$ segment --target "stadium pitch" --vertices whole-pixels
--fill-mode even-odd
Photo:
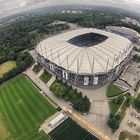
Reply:
[[[73,120],[70,118],[67,119],[61,124],[49,133],[49,136],[54,140],[100,140],[94,136],[89,132],[83,128]]]

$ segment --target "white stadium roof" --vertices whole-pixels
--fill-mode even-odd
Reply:
[[[88,28],[82,28],[80,29],[74,30],[59,34],[52,37],[46,39],[39,43],[36,49],[38,53],[45,57],[47,59],[61,67],[75,73],[84,74],[88,74],[103,73],[108,71],[112,69],[118,65],[119,63],[123,61],[130,52],[132,48],[132,43],[126,38],[116,34],[96,29]],[[74,37],[91,32],[100,34],[108,37],[105,41],[96,45],[89,47],[81,47],[74,45],[73,45],[68,42],[67,41]]]

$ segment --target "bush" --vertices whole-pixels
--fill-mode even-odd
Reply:
[[[33,70],[36,74],[37,73],[42,69],[42,66],[39,64],[35,64],[37,65],[34,65]]]
[[[114,117],[108,120],[108,124],[110,127],[110,129],[111,127],[113,131],[119,128],[119,121]]]
[[[140,112],[140,95],[137,95],[139,96],[135,99],[134,99],[133,103],[133,107],[139,112]]]
[[[57,83],[53,84],[52,85],[50,88],[50,89],[57,97],[61,97],[65,96],[65,92],[66,90],[65,86],[61,85],[61,83],[55,82]]]
[[[61,111],[62,109],[63,108],[59,107],[58,106],[57,111]]]
[[[133,61],[137,63],[139,63],[140,61],[140,56],[136,54],[136,55],[133,56]]]

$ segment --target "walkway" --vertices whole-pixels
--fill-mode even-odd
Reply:
[[[53,75],[49,81],[48,81],[47,85],[49,88],[56,79],[55,75],[54,77]]]
[[[91,105],[90,110],[88,114],[83,116],[86,120],[95,126],[99,129],[104,133],[108,135],[108,136],[112,136],[112,134],[111,130],[108,126],[107,123],[110,113],[110,111],[107,97],[106,96],[106,92],[108,85],[106,85],[98,89],[94,89],[90,90],[77,88],[78,90],[79,91],[80,91],[90,99]]]
[[[39,77],[43,74],[44,70],[45,69],[41,69],[37,75],[37,77]]]

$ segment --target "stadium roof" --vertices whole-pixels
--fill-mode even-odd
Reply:
[[[75,73],[84,74],[90,74],[103,73],[108,71],[112,69],[118,65],[119,63],[123,61],[130,52],[132,48],[132,43],[126,38],[119,35],[101,30],[89,28],[82,28],[80,29],[74,30],[59,34],[52,37],[46,39],[39,43],[36,49],[38,53],[39,53],[47,59],[61,67]],[[90,32],[103,35],[107,37],[107,39],[101,43],[98,44],[90,47],[81,47],[74,45],[71,44],[67,41],[74,37],[87,33],[92,33]]]

